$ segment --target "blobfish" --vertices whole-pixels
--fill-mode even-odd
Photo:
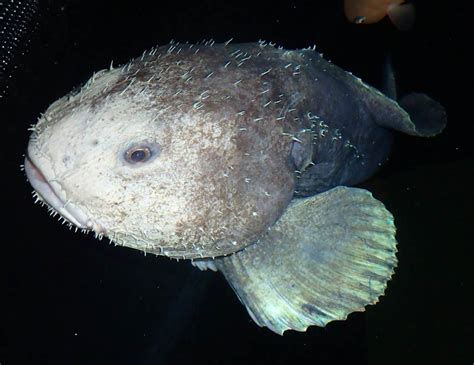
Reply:
[[[170,258],[189,259],[197,267],[221,272],[257,324],[280,334],[287,330],[305,331],[310,325],[324,326],[331,321],[344,319],[350,314],[378,301],[397,266],[395,228],[392,214],[366,190],[352,187],[373,175],[389,154],[392,130],[423,137],[437,135],[446,124],[446,113],[440,104],[422,93],[409,94],[397,102],[325,59],[313,49],[286,50],[264,42],[243,44],[205,42],[201,44],[171,44],[151,49],[123,66],[97,72],[82,86],[53,103],[33,127],[24,162],[25,171],[36,198],[69,225],[111,240],[115,244]]]

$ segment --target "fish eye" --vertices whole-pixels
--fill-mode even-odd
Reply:
[[[127,154],[127,160],[132,163],[144,162],[150,158],[151,154],[150,149],[146,148],[139,148],[131,151]]]
[[[144,143],[137,145],[133,146],[127,149],[124,154],[124,160],[129,164],[135,165],[145,163],[149,161],[158,154],[159,150],[157,146],[153,145],[149,145]]]

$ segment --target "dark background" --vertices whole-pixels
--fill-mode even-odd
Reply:
[[[342,0],[298,1],[201,1],[190,4],[180,1],[62,1],[41,1],[22,27],[10,19],[9,28],[22,29],[14,43],[6,37],[2,40],[12,45],[0,78],[2,93],[0,115],[2,144],[1,161],[2,236],[0,247],[0,364],[167,364],[190,363],[217,364],[473,364],[473,294],[474,158],[472,136],[472,60],[467,60],[467,50],[472,47],[472,20],[462,2],[416,1],[417,20],[411,32],[398,32],[387,19],[373,26],[353,26],[344,19]],[[323,328],[311,327],[306,333],[288,332],[282,337],[256,326],[220,274],[196,271],[188,262],[179,262],[109,245],[70,231],[49,217],[45,209],[33,204],[30,188],[20,168],[29,133],[27,129],[52,102],[86,80],[96,70],[124,63],[155,45],[175,40],[195,42],[211,38],[221,43],[233,37],[234,42],[269,40],[290,49],[314,45],[332,62],[378,86],[386,54],[392,55],[400,92],[424,91],[447,107],[449,123],[442,136],[424,140],[397,134],[391,159],[376,176],[362,185],[383,201],[396,217],[399,266],[380,303]]]

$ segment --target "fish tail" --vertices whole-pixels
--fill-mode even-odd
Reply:
[[[385,58],[383,80],[381,89],[385,95],[392,100],[397,101],[398,100],[398,104],[402,109],[398,115],[403,117],[395,121],[390,127],[422,137],[430,137],[438,134],[446,127],[447,119],[445,109],[442,105],[425,94],[421,93],[411,93],[406,95],[399,99],[397,93],[396,79],[391,56],[389,53]],[[389,124],[393,120],[387,117],[381,124]]]
[[[423,137],[432,137],[442,132],[447,123],[447,117],[445,109],[442,105],[425,94],[421,93],[411,93],[404,96],[398,100],[399,105],[407,112],[410,118],[410,121],[416,131],[416,135]]]

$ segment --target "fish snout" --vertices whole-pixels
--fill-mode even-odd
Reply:
[[[28,154],[25,157],[24,166],[25,172],[29,182],[37,194],[39,199],[48,205],[52,209],[59,214],[70,223],[81,229],[92,230],[99,234],[104,234],[105,232],[104,228],[99,224],[90,219],[86,213],[74,203],[67,199],[65,192],[59,183],[53,180],[47,179],[41,170],[32,160]]]

